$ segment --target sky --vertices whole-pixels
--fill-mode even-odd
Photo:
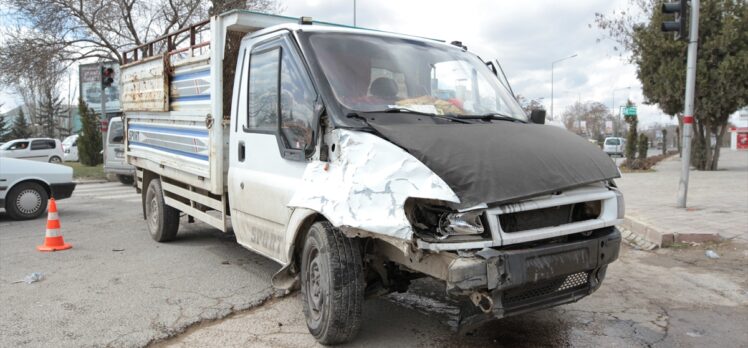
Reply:
[[[661,112],[656,105],[645,105],[635,67],[627,62],[626,57],[613,49],[614,45],[594,24],[594,13],[610,14],[626,7],[627,0],[523,1],[502,1],[474,0],[468,1],[422,0],[394,1],[356,0],[356,26],[452,41],[460,41],[485,60],[498,59],[516,93],[532,99],[540,99],[550,114],[551,106],[551,62],[576,54],[578,56],[555,63],[554,72],[553,114],[558,119],[566,108],[577,101],[600,101],[609,107],[623,104],[628,98],[637,104],[641,128],[655,123],[670,124],[678,122]],[[316,20],[353,25],[354,0],[283,0],[286,16],[311,16]],[[20,102],[8,93],[0,93],[0,102],[5,102],[4,111]],[[65,97],[68,93],[75,95],[77,82],[72,82],[70,91],[63,85]]]

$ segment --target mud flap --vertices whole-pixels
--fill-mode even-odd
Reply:
[[[275,290],[287,294],[300,288],[300,284],[299,273],[294,271],[293,263],[290,263],[285,266],[275,273],[271,279],[271,283]]]

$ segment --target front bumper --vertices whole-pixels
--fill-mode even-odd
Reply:
[[[71,196],[76,186],[76,183],[66,183],[50,184],[51,194],[52,197],[57,200],[68,198]]]
[[[614,227],[594,231],[592,235],[580,240],[555,244],[506,250],[486,249],[479,253],[480,258],[459,258],[450,263],[447,275],[447,291],[453,295],[465,295],[470,294],[474,304],[472,315],[461,315],[461,327],[465,324],[482,322],[488,319],[500,318],[577,301],[598,289],[605,276],[607,265],[618,258],[621,239],[620,232]]]

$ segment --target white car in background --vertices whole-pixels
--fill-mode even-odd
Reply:
[[[624,138],[618,137],[607,137],[604,141],[603,147],[603,151],[610,156],[623,156],[626,142]]]
[[[0,208],[4,208],[9,217],[16,220],[36,219],[46,211],[48,198],[53,197],[57,200],[71,197],[76,185],[73,181],[73,169],[67,166],[10,158],[0,158]]]
[[[52,138],[30,138],[26,139],[16,139],[3,144],[0,148],[0,157],[24,159],[54,163],[61,163],[64,155],[62,145],[60,141]]]
[[[79,135],[75,134],[69,136],[63,140],[62,144],[63,152],[64,150],[63,160],[67,162],[68,161],[72,161],[74,162],[79,161],[77,142]]]

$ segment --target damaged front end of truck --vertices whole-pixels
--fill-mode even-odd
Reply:
[[[413,229],[413,252],[409,255],[380,244],[381,260],[394,259],[400,265],[444,280],[448,295],[469,300],[472,305],[462,306],[459,328],[466,330],[489,319],[504,317],[576,301],[594,292],[604,279],[607,265],[617,259],[621,238],[615,225],[621,222],[624,212],[623,198],[611,179],[619,175],[617,169],[603,153],[574,135],[553,127],[522,123],[491,123],[493,124],[440,126],[374,125],[380,134],[408,151],[444,179],[460,199],[460,203],[414,198],[407,200],[403,208]],[[467,144],[462,139],[472,139]]]
[[[621,238],[616,226],[623,217],[623,199],[612,180],[619,173],[607,156],[580,138],[554,127],[521,123],[476,124],[409,127],[401,124],[392,127],[402,133],[390,132],[385,126],[373,125],[378,135],[357,131],[333,130],[328,138],[333,152],[329,161],[308,167],[302,187],[291,202],[292,206],[318,212],[349,237],[364,238],[368,287],[380,293],[406,290],[410,280],[425,275],[444,281],[447,294],[463,301],[459,329],[467,330],[485,321],[576,301],[594,292],[604,279],[607,265],[617,259]],[[543,155],[537,155],[530,139],[542,139]],[[475,139],[476,149],[458,143],[462,139]],[[434,136],[423,136],[428,145],[415,141],[426,131]],[[482,132],[498,134],[494,137],[481,137]],[[441,128],[455,137],[439,134]],[[458,153],[444,154],[459,148]],[[523,134],[514,140],[512,134]]]
[[[488,320],[577,301],[595,291],[604,279],[607,265],[618,258],[621,236],[615,226],[623,220],[623,199],[613,180],[621,175],[615,165],[602,151],[576,135],[556,127],[531,123],[511,95],[501,87],[480,59],[466,52],[465,48],[382,35],[354,35],[342,30],[309,30],[298,35],[326,106],[320,143],[325,155],[307,165],[302,181],[288,206],[309,215],[317,214],[350,238],[361,238],[368,294],[405,291],[413,278],[428,276],[444,282],[447,295],[462,300],[460,327],[464,331]],[[371,59],[370,65],[353,59],[357,54]],[[447,78],[456,80],[455,85],[444,82]],[[403,78],[391,71],[405,71]],[[441,68],[443,62],[458,62]],[[454,75],[464,69],[464,77]],[[361,69],[372,70],[364,76]]]

